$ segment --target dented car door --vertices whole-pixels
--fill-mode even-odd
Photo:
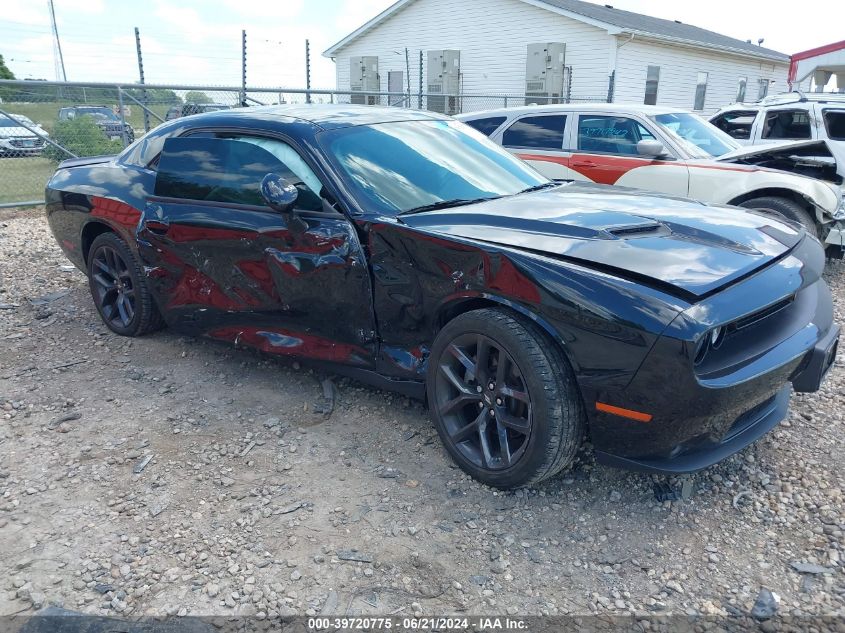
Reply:
[[[370,367],[374,360],[374,324],[369,276],[355,230],[346,217],[321,203],[319,180],[293,148],[277,139],[188,137],[167,139],[160,157],[154,196],[149,197],[138,228],[139,243],[151,289],[169,325],[182,331],[252,346],[272,354],[302,357]],[[258,186],[267,173],[277,173],[297,185],[299,195],[295,209],[285,214],[270,209],[262,200]]]

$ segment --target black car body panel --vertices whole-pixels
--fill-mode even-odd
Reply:
[[[808,392],[817,389],[835,354],[838,327],[833,323],[830,292],[820,277],[825,260],[819,243],[798,228],[754,214],[728,213],[690,201],[601,186],[574,184],[443,210],[396,217],[370,212],[343,184],[317,138],[324,131],[391,121],[437,121],[441,116],[398,109],[308,106],[219,111],[166,123],[117,157],[64,162],[46,188],[49,225],[69,259],[84,270],[87,245],[101,230],[115,230],[140,257],[165,321],[180,331],[258,348],[267,353],[322,361],[372,382],[422,396],[429,351],[438,329],[453,316],[478,307],[500,306],[540,325],[562,349],[574,370],[589,420],[591,440],[602,460],[661,473],[700,469],[753,441],[784,417],[790,382]],[[284,214],[259,206],[180,200],[157,195],[155,161],[167,138],[210,130],[251,130],[283,138],[304,157],[323,183],[324,209]],[[695,364],[703,339],[718,326],[725,329],[724,341]],[[649,415],[645,423],[600,409],[600,404]]]

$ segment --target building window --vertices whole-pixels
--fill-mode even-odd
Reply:
[[[660,71],[660,67],[658,66],[649,65],[647,71],[644,105],[656,105]]]
[[[738,102],[742,102],[745,100],[746,92],[747,81],[747,77],[740,77],[738,83],[738,90],[736,100]]]
[[[769,88],[769,80],[765,78],[761,78],[759,81],[758,96],[758,100],[761,100],[767,96]]]
[[[521,147],[562,151],[564,131],[566,124],[566,115],[547,115],[545,116],[531,116],[520,119],[513,123],[503,134],[502,144],[507,147]]]
[[[704,72],[698,72],[694,106],[694,110],[703,110],[705,104],[707,83],[708,79],[708,73]]]

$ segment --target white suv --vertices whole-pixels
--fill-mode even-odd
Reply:
[[[664,107],[605,103],[529,106],[463,114],[457,117],[524,160],[551,179],[585,181],[644,189],[703,201],[709,204],[737,205],[800,223],[823,243],[830,257],[842,258],[845,248],[845,205],[840,187],[831,182],[802,175],[807,159],[798,155],[804,144],[762,148],[742,147],[736,141],[693,113]]]
[[[744,145],[756,145],[778,143],[785,141],[825,141],[837,161],[839,176],[845,178],[845,94],[829,93],[805,93],[797,91],[768,97],[757,103],[737,103],[723,108],[709,119],[711,123]]]

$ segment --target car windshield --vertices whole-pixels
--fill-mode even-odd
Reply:
[[[697,115],[690,113],[679,112],[679,113],[658,114],[650,117],[668,133],[673,136],[677,143],[683,146],[692,158],[708,158],[717,157],[741,147],[741,145],[731,137]]]
[[[478,132],[458,122],[457,121],[407,121],[348,127],[324,133],[319,137],[322,147],[340,170],[342,178],[366,209],[392,215],[443,203],[453,206],[462,202],[512,195],[550,181]]]
[[[0,127],[21,127],[17,120],[11,119],[5,116],[0,115]]]
[[[118,117],[109,109],[105,108],[77,108],[76,111],[77,115],[91,116],[98,119],[117,121]]]

